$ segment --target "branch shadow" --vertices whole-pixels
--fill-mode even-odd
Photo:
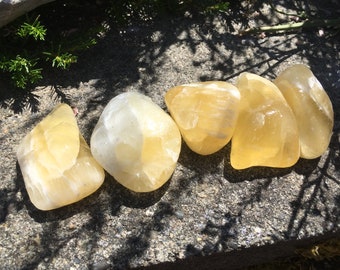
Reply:
[[[213,242],[207,241],[202,248],[198,248],[191,244],[187,244],[185,253],[186,257],[197,256],[206,256],[224,251],[229,251],[234,250],[238,248],[238,244],[235,240],[237,236],[237,226],[238,220],[241,216],[241,212],[236,215],[229,213],[225,213],[221,218],[225,220],[225,221],[222,225],[216,224],[212,221],[208,220],[204,229],[200,232],[202,235],[206,235],[210,237],[217,238],[217,240]]]
[[[39,108],[40,101],[38,96],[32,91],[26,91],[22,89],[18,89],[12,86],[6,82],[0,81],[0,107],[10,110],[17,114],[22,113],[26,108],[32,112],[38,112]]]
[[[269,78],[274,78],[281,66],[287,61],[296,61],[303,58],[308,60],[316,76],[321,78],[334,104],[335,112],[335,128],[326,162],[320,167],[320,160],[300,160],[295,166],[285,169],[253,168],[245,171],[234,170],[230,164],[230,144],[214,155],[204,157],[194,154],[184,143],[179,161],[181,169],[193,172],[189,177],[175,178],[153,194],[136,194],[127,190],[108,175],[103,185],[96,193],[75,204],[49,212],[39,211],[30,203],[18,165],[14,190],[5,189],[0,191],[0,223],[5,221],[9,212],[26,208],[34,221],[44,225],[36,257],[25,265],[24,269],[36,268],[40,263],[51,263],[54,257],[73,239],[80,237],[85,232],[91,236],[86,265],[91,269],[98,269],[99,266],[116,269],[124,269],[130,267],[132,261],[143,257],[150,246],[152,231],[161,232],[167,228],[167,219],[176,215],[175,202],[185,196],[192,196],[192,186],[202,184],[207,173],[221,173],[218,165],[223,164],[223,177],[232,185],[242,185],[250,181],[256,186],[245,199],[236,214],[227,211],[219,214],[224,221],[220,225],[208,219],[200,234],[217,238],[212,242],[206,242],[201,249],[191,242],[186,245],[185,257],[197,256],[205,256],[218,252],[237,249],[237,243],[232,240],[237,236],[236,226],[246,207],[261,202],[265,192],[270,189],[274,179],[282,177],[292,172],[304,175],[304,182],[296,200],[291,203],[292,212],[285,237],[296,239],[305,226],[310,215],[319,215],[322,211],[327,226],[336,226],[339,222],[339,195],[335,195],[335,207],[327,206],[328,199],[326,193],[329,181],[338,183],[339,179],[329,173],[328,169],[332,166],[334,175],[339,175],[340,166],[339,147],[340,98],[337,90],[339,81],[336,72],[339,62],[333,60],[337,42],[327,35],[320,39],[310,32],[301,32],[298,37],[287,35],[283,40],[269,44],[266,39],[250,36],[244,37],[230,33],[236,24],[241,23],[244,28],[249,23],[238,18],[239,14],[245,15],[242,10],[233,9],[235,13],[225,15],[226,26],[221,31],[215,25],[213,18],[182,18],[170,20],[161,20],[122,29],[113,29],[93,48],[83,54],[76,65],[59,77],[53,74],[47,77],[43,84],[54,86],[49,90],[62,101],[70,104],[78,102],[76,98],[69,94],[68,87],[78,88],[81,83],[96,79],[91,86],[95,91],[85,103],[87,110],[80,116],[80,120],[85,121],[84,130],[92,130],[98,116],[93,116],[93,112],[97,112],[113,97],[122,92],[137,88],[142,93],[159,97],[158,104],[165,108],[162,97],[168,87],[194,80],[232,80],[245,71],[258,73]],[[145,209],[152,206],[156,209],[148,222],[139,221],[134,224],[138,232],[124,239],[121,246],[101,265],[93,261],[98,243],[100,234],[104,229],[105,219],[104,214],[108,213],[112,219],[117,218],[122,207]],[[16,112],[21,112],[20,108],[30,105],[33,111],[38,110],[39,104],[34,93],[26,93],[32,97],[19,96],[16,104],[11,107],[13,96],[5,96],[0,106],[12,109]],[[53,232],[62,230],[62,222],[79,213],[91,216],[84,225],[72,230],[64,237]],[[181,58],[170,54],[169,50],[174,47],[185,54],[187,47],[193,57],[188,59],[188,54]],[[22,194],[23,200],[19,201],[14,197],[18,191]],[[188,64],[201,71],[188,71]],[[171,199],[171,203],[163,199],[165,194]],[[161,79],[167,72],[171,75],[167,79]],[[262,16],[271,22],[267,15]],[[254,11],[259,8],[253,4]],[[318,203],[319,198],[323,208]]]
[[[336,156],[338,160],[340,149],[338,134],[332,135],[332,137],[330,150],[323,163],[318,166],[315,170],[308,172],[303,171],[304,179],[303,177],[303,182],[296,200],[291,202],[292,214],[285,233],[288,238],[296,238],[302,232],[308,234],[308,219],[314,216],[323,216],[324,220],[324,226],[330,231],[336,231],[339,223],[339,213],[338,204],[340,195],[334,191],[334,193],[330,191],[330,183],[333,182],[337,185],[340,185],[339,177],[340,173],[339,163],[336,163]],[[334,206],[328,203],[330,200],[329,196],[334,196]],[[330,171],[333,171],[331,176]]]

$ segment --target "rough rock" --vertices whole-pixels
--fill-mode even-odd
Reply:
[[[9,23],[24,14],[32,10],[41,5],[54,1],[55,0],[1,0],[0,3],[0,27],[1,27]]]

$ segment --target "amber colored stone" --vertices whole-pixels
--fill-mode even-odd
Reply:
[[[279,75],[274,81],[284,96],[292,110],[297,120],[300,139],[301,153],[301,157],[309,159],[316,158],[322,155],[327,149],[331,138],[334,121],[334,115],[331,101],[321,84],[308,67],[302,64],[297,64],[288,68]]]
[[[240,94],[237,88],[229,83],[221,81],[210,81],[206,82],[195,83],[177,86],[168,90],[165,96],[165,101],[168,109],[178,126],[180,130],[184,140],[190,149],[199,154],[206,155],[211,154],[219,150],[229,142],[233,134],[238,114],[240,97]]]
[[[241,93],[240,110],[238,119],[232,140],[231,155],[231,165],[236,169],[242,169],[254,166],[283,167],[288,167],[293,165],[297,162],[300,153],[298,129],[294,115],[278,88],[270,81],[257,75],[249,73],[242,73],[239,77],[236,85]]]
[[[91,137],[91,150],[95,158],[104,168],[109,173],[121,184],[132,191],[139,192],[148,192],[156,190],[166,183],[171,176],[176,166],[181,147],[181,136],[177,126],[170,116],[166,113],[148,97],[134,92],[126,92],[115,97],[108,103],[101,115],[98,122],[95,127]]]
[[[64,206],[78,201],[96,191],[102,184],[105,176],[104,171],[92,156],[89,148],[79,131],[72,109],[67,104],[60,104],[27,134],[20,144],[17,151],[17,156],[28,194],[33,204],[40,210],[49,210]]]

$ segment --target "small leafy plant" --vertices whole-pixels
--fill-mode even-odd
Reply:
[[[221,0],[204,0],[200,1],[184,0],[116,0],[104,1],[100,4],[95,4],[90,0],[80,0],[70,1],[62,0],[46,5],[48,7],[35,10],[20,18],[11,24],[0,29],[0,38],[4,40],[0,44],[0,77],[7,79],[17,88],[26,89],[39,82],[43,77],[43,72],[46,67],[46,62],[52,68],[65,70],[78,61],[77,53],[85,50],[95,45],[99,36],[107,31],[105,25],[107,20],[116,25],[127,25],[134,21],[143,21],[170,15],[182,15],[187,11],[209,14],[224,12],[229,9],[229,2]],[[66,14],[64,19],[60,20],[60,14]]]
[[[36,67],[37,63],[36,59],[31,59],[23,57],[17,54],[16,57],[12,59],[7,59],[5,56],[0,62],[0,69],[4,72],[10,73],[10,77],[17,88],[25,88],[28,83],[34,84],[42,78],[41,73],[42,69]]]
[[[43,78],[42,71],[43,73],[44,62],[49,62],[52,68],[64,69],[68,69],[72,64],[77,62],[77,57],[74,52],[88,48],[96,44],[96,40],[85,33],[81,38],[69,39],[64,37],[60,38],[55,32],[54,35],[48,36],[48,29],[40,22],[40,16],[38,15],[33,20],[27,16],[25,21],[18,24],[11,25],[0,30],[0,36],[5,37],[6,41],[1,44],[0,49],[0,75],[2,72],[2,77],[8,77],[13,85],[18,88],[25,89],[39,82]]]
[[[42,77],[41,73],[42,69],[37,67],[38,58],[33,58],[28,56],[26,51],[23,51],[22,54],[13,55],[9,53],[4,54],[0,59],[0,70],[5,73],[9,73],[11,79],[15,86],[19,88],[25,88],[29,83],[33,84],[40,80]],[[16,32],[14,36],[16,40],[24,41],[23,44],[26,45],[25,41],[31,37],[36,41],[44,40],[46,33],[46,29],[39,21],[39,17],[37,17],[32,23],[26,22],[19,27]],[[1,52],[9,52],[6,49]],[[10,45],[13,46],[14,45],[10,41]]]
[[[56,54],[51,53],[53,52],[44,52],[44,53],[46,56],[46,60],[49,61],[49,59],[52,63],[52,67],[55,67],[65,69],[69,68],[71,64],[77,62],[77,56],[73,55],[72,54],[67,52],[63,53],[60,52],[60,49],[59,52]]]
[[[40,23],[39,18],[41,16],[37,16],[35,20],[31,23],[26,22],[22,24],[19,28],[17,32],[17,35],[22,38],[26,38],[30,36],[31,36],[36,40],[44,40],[45,38],[46,32],[46,28]]]

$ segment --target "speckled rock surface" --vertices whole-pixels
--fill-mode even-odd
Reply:
[[[146,26],[136,26],[108,33],[95,48],[83,54],[78,63],[62,76],[51,76],[32,92],[25,95],[6,94],[1,88],[0,125],[1,174],[0,189],[0,269],[120,269],[145,267],[174,269],[174,263],[186,270],[190,265],[196,269],[230,269],[292,253],[295,247],[318,238],[339,236],[340,170],[340,71],[339,40],[330,33],[320,36],[314,31],[264,37],[238,36],[236,32],[231,30],[227,18],[199,19],[187,18],[152,23]],[[253,168],[240,171],[232,169],[230,162],[230,144],[215,154],[208,156],[198,156],[183,145],[177,167],[170,181],[159,190],[146,194],[138,194],[128,191],[108,175],[103,185],[96,193],[73,205],[47,212],[38,211],[29,201],[15,156],[16,147],[27,132],[57,104],[63,101],[77,107],[79,112],[77,119],[80,129],[88,142],[92,131],[106,103],[113,97],[125,91],[137,90],[152,98],[153,101],[165,109],[164,94],[167,89],[180,84],[210,80],[225,80],[231,82],[243,71],[252,72],[271,79],[292,63],[304,63],[309,65],[328,93],[333,104],[335,115],[334,131],[329,148],[320,159],[312,160],[300,160],[294,167],[285,169]],[[242,253],[250,255],[246,259],[238,257]],[[237,21],[233,21],[234,27],[239,25]]]

